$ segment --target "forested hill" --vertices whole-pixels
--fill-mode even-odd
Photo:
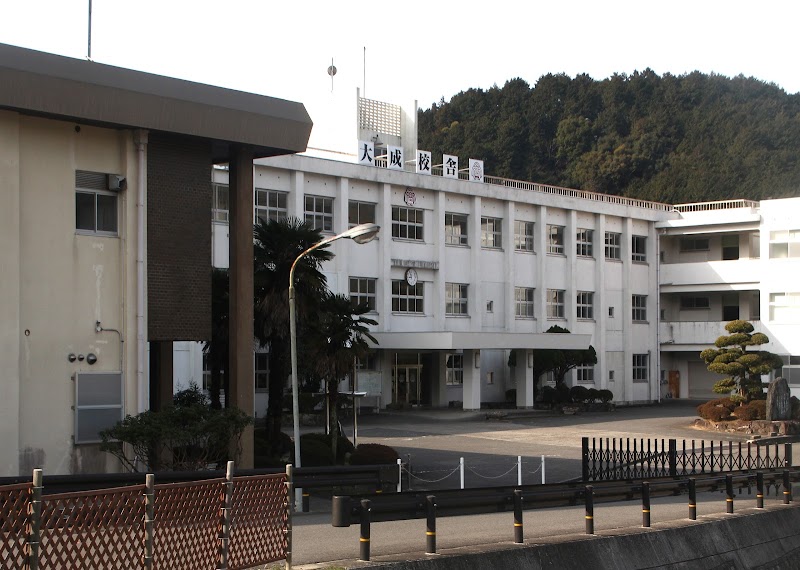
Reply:
[[[778,86],[742,76],[731,78],[697,72],[680,76],[646,71],[597,81],[588,76],[545,75],[532,87],[522,79],[509,80],[502,88],[470,89],[419,113],[419,147],[433,152],[435,161],[443,153],[484,160],[486,174],[672,203],[739,198],[757,199],[800,196],[800,94],[788,95]]]

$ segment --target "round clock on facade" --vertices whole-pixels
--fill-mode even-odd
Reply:
[[[415,286],[418,281],[418,275],[416,270],[412,268],[408,268],[405,273],[405,280],[409,286]]]

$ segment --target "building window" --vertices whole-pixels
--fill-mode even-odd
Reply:
[[[621,234],[614,232],[605,232],[605,255],[606,259],[621,260]]]
[[[452,283],[445,283],[446,307],[446,315],[468,315],[468,305],[467,301],[468,287],[466,284]]]
[[[587,229],[578,229],[576,239],[576,252],[578,256],[593,257],[593,230]]]
[[[793,386],[800,386],[800,356],[792,355],[784,355],[782,357],[784,364],[779,375],[787,380],[788,383]]]
[[[564,227],[555,225],[547,225],[548,253],[555,254],[564,254]]]
[[[576,372],[576,379],[577,383],[582,384],[594,384],[594,366],[579,366],[575,368]]]
[[[377,279],[373,278],[354,277],[350,277],[349,282],[350,298],[353,303],[357,305],[364,305],[368,307],[370,311],[376,311],[376,297]]]
[[[305,196],[305,222],[315,229],[324,232],[333,232],[333,199],[328,197],[312,196]]]
[[[577,319],[593,319],[593,292],[579,291],[577,294]]]
[[[722,260],[738,260],[740,256],[739,253],[739,234],[734,234],[732,235],[724,235],[721,237],[722,255]]]
[[[792,323],[800,323],[800,292],[782,292],[780,293],[770,293],[770,320],[775,322]]]
[[[227,223],[229,222],[229,188],[226,184],[212,184],[212,221]]]
[[[374,371],[378,370],[378,361],[377,354],[373,352],[368,354],[362,358],[357,357],[355,366],[357,370],[370,371]]]
[[[269,352],[258,351],[254,353],[254,368],[255,388],[256,392],[267,392],[269,385]]]
[[[534,289],[525,287],[515,287],[515,314],[516,318],[534,318]]]
[[[285,221],[288,217],[288,209],[287,207],[288,193],[279,191],[260,189],[256,188],[256,203],[255,207],[256,213],[256,217],[264,222],[270,221]]]
[[[370,223],[375,223],[375,215],[376,205],[373,203],[354,201],[350,200],[348,204],[348,223],[350,228],[361,224]]]
[[[774,231],[770,232],[770,238],[769,257],[775,259],[792,258],[796,258],[800,257],[800,230],[783,230],[779,231]]]
[[[487,372],[486,378],[486,382],[489,386],[490,385],[494,384],[494,371],[489,371],[491,372]]]
[[[648,354],[633,354],[632,377],[633,382],[648,382]]]
[[[392,237],[394,238],[423,241],[423,219],[424,211],[421,209],[417,209],[398,206],[392,206]]]
[[[608,309],[608,317],[610,318],[614,318],[614,315],[615,311],[613,306],[609,306]]]
[[[448,354],[446,357],[446,385],[459,385],[463,384],[463,354]]]
[[[706,309],[710,309],[710,301],[709,297],[701,296],[682,296],[680,299],[680,306],[681,310]]]
[[[643,322],[647,320],[647,296],[643,295],[632,295],[632,320],[635,322]]]
[[[468,216],[463,214],[445,212],[445,243],[448,245],[468,245],[468,233],[467,224]]]
[[[685,237],[680,239],[680,252],[684,252],[709,251],[709,238],[689,237]]]
[[[392,311],[400,313],[418,313],[420,314],[424,312],[423,296],[424,286],[422,282],[417,282],[414,286],[410,285],[404,280],[392,280]]]
[[[554,319],[561,319],[565,318],[565,306],[564,302],[565,292],[564,290],[549,289],[547,291],[546,303],[547,307],[547,317]]]
[[[647,259],[646,254],[646,244],[647,238],[644,236],[632,235],[632,252],[631,257],[632,261],[637,262],[646,262]]]
[[[608,373],[608,378],[609,382],[613,382],[615,379],[615,373],[613,370],[609,370]]]
[[[488,248],[502,248],[502,220],[498,218],[481,217],[481,246]]]
[[[103,173],[83,171],[75,171],[75,216],[77,233],[111,236],[116,236],[118,232],[118,214],[117,193],[108,191],[110,175]]]
[[[515,250],[522,251],[534,252],[534,222],[515,220]]]
[[[78,372],[75,378],[75,412],[74,439],[76,444],[91,443],[101,442],[99,432],[112,427],[124,417],[123,408],[123,385],[121,372]]]

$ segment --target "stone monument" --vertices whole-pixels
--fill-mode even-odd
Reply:
[[[792,411],[790,399],[791,395],[787,380],[783,377],[779,377],[769,384],[766,405],[766,419],[769,421],[777,421],[790,420]]]

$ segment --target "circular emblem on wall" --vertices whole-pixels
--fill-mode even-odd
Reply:
[[[408,268],[405,273],[405,280],[409,286],[415,286],[418,281],[418,276],[417,271],[413,268]]]
[[[416,196],[414,192],[410,188],[406,188],[404,195],[404,201],[407,205],[412,206],[415,204],[416,200]]]

